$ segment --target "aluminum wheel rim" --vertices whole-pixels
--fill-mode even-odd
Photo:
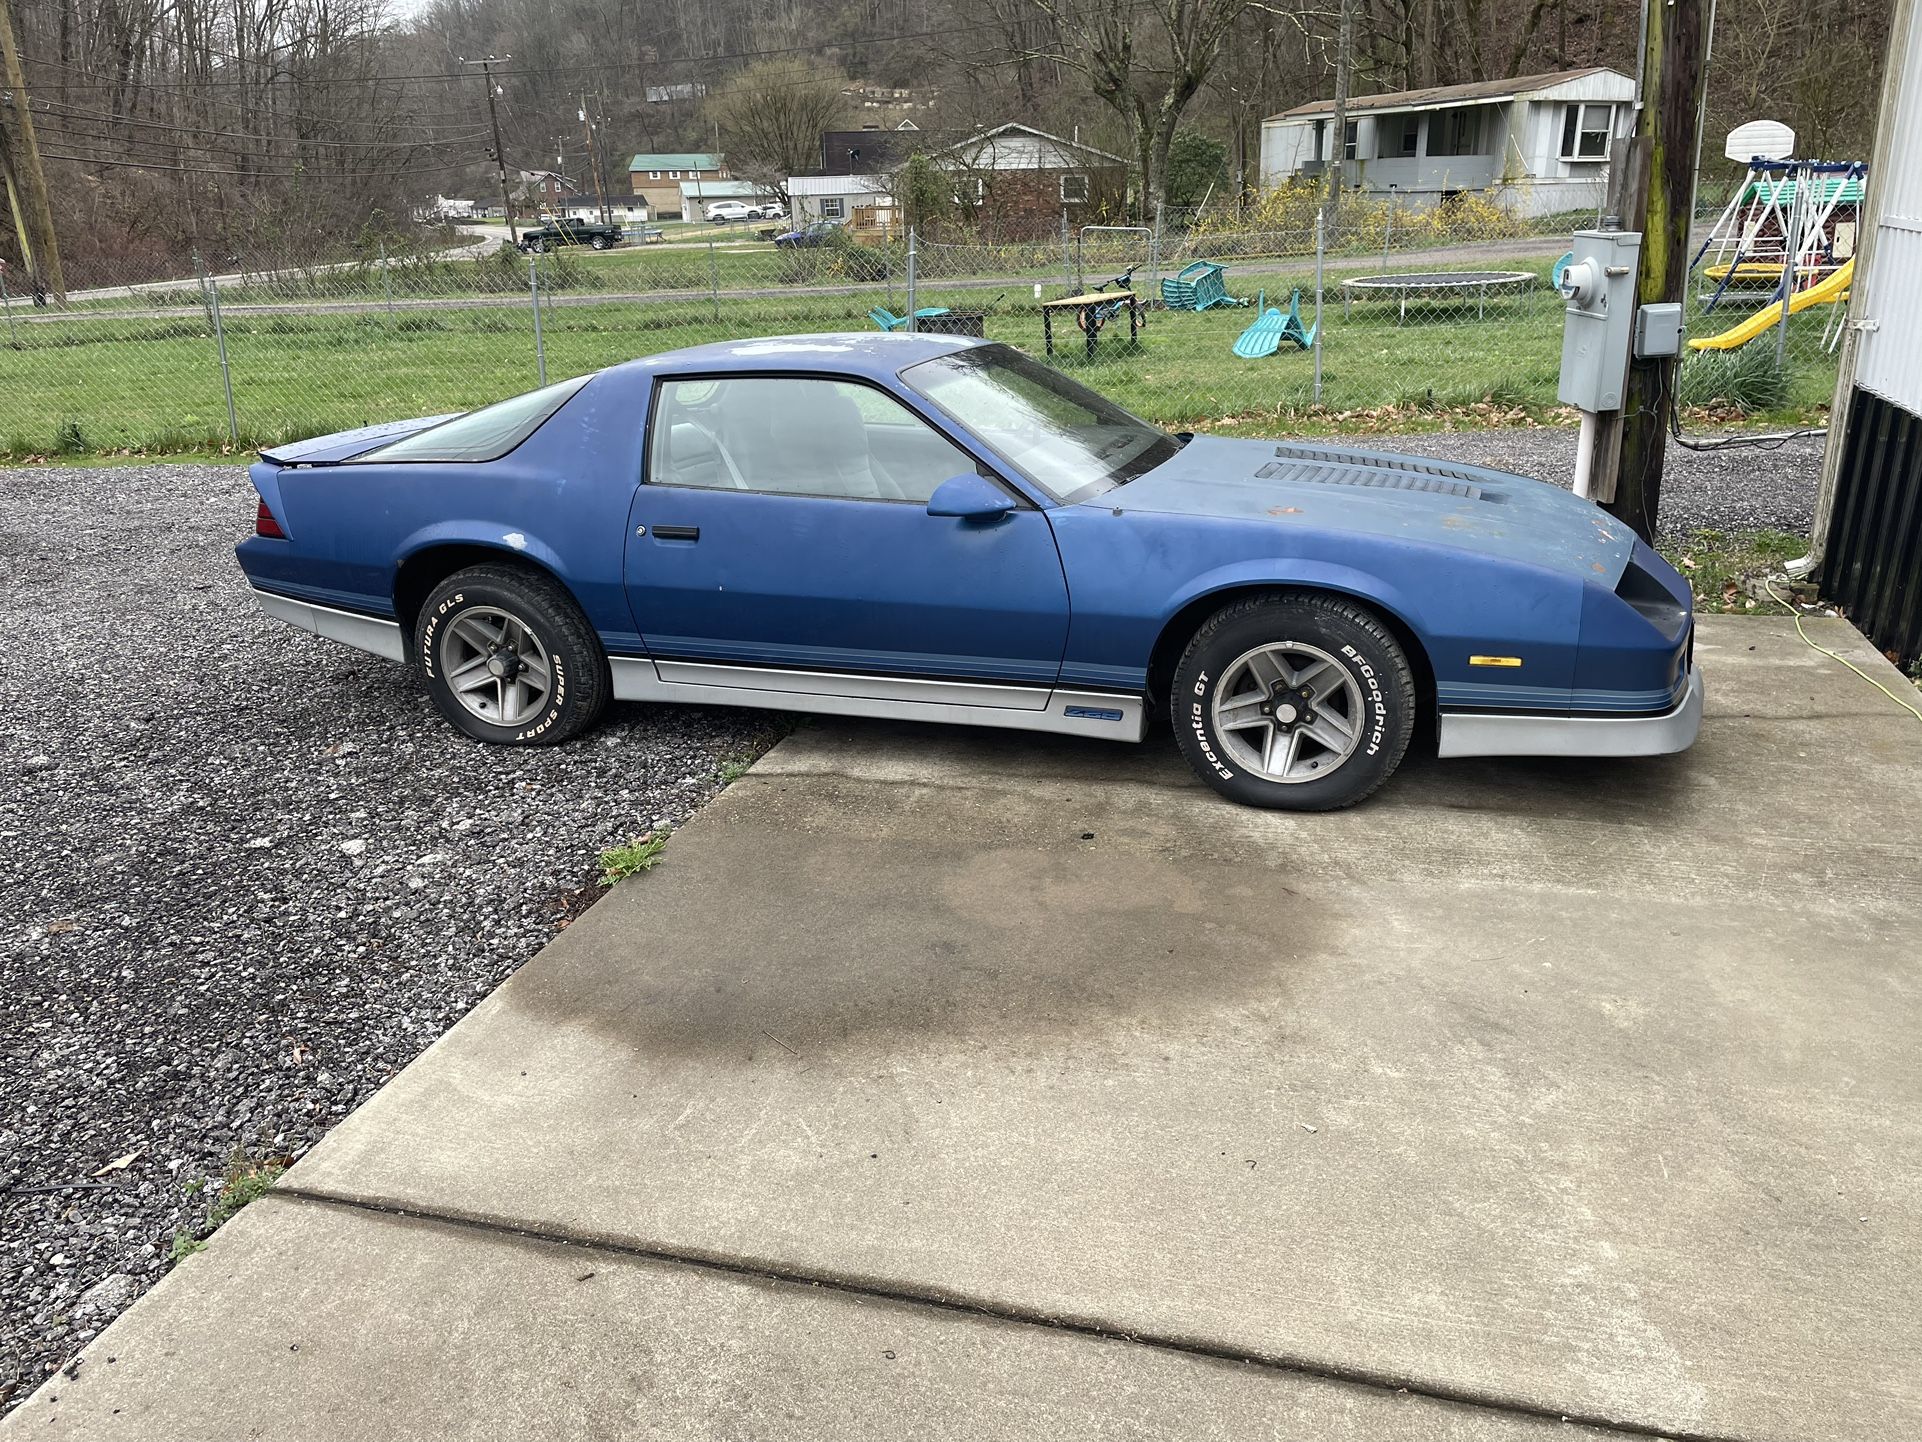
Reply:
[[[441,673],[455,699],[470,714],[493,725],[512,727],[542,712],[553,691],[552,670],[546,650],[531,628],[520,617],[499,608],[482,606],[465,611],[451,622],[441,642]]]
[[[1226,668],[1211,705],[1213,728],[1223,751],[1246,772],[1275,783],[1295,784],[1324,778],[1340,768],[1359,747],[1366,711],[1360,688],[1348,667],[1317,647],[1297,642],[1275,642],[1250,649]]]

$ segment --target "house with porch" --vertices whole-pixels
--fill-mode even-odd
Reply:
[[[1366,193],[1393,194],[1413,204],[1430,204],[1462,192],[1480,192],[1517,214],[1536,217],[1600,204],[1611,143],[1632,131],[1635,80],[1603,66],[1558,72],[1351,98],[1337,160],[1332,101],[1309,102],[1263,120],[1260,145],[1261,177],[1264,188],[1324,176],[1332,163],[1342,166],[1345,183]]]
[[[643,153],[632,156],[629,167],[630,193],[645,200],[650,215],[656,219],[700,219],[700,212],[683,217],[682,186],[684,182],[726,181],[729,177],[722,155],[706,153]]]
[[[890,177],[886,175],[824,175],[808,177],[791,177],[788,182],[792,221],[797,228],[818,221],[849,225],[862,229],[877,227],[888,230],[892,226],[894,207]]]

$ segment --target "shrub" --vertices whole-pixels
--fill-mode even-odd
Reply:
[[[1730,409],[1745,413],[1776,410],[1787,404],[1790,378],[1777,360],[1771,339],[1765,336],[1731,351],[1692,351],[1680,368],[1677,384],[1677,402],[1685,408]]]

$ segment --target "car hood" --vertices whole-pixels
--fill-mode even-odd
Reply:
[[[264,448],[259,453],[264,460],[283,465],[316,465],[342,461],[381,445],[421,431],[450,419],[461,412],[373,425]]]
[[[1198,436],[1167,462],[1090,503],[1128,510],[1302,527],[1438,546],[1571,573],[1613,587],[1633,554],[1636,537],[1627,525],[1557,486],[1487,468],[1365,450]]]

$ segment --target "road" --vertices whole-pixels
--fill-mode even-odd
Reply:
[[[543,294],[543,305],[561,308],[609,304],[661,304],[866,295],[905,294],[902,278],[890,281],[713,288],[685,287]],[[528,296],[518,291],[499,295],[250,302],[222,304],[222,316],[315,316],[526,308]],[[1392,268],[1422,269],[1501,261],[1536,261],[1556,242],[1551,237],[1467,244],[1390,255]],[[165,320],[179,316],[181,305],[62,311],[15,311],[15,319],[34,324],[65,324],[77,321]],[[1300,281],[1313,269],[1313,255],[1226,259],[1234,293],[1250,290],[1245,279],[1281,275]],[[1058,278],[1029,276],[922,277],[925,287],[944,291],[1025,290],[1037,283],[1050,290],[1062,283]],[[74,299],[137,299],[140,295],[193,291],[198,282],[188,280],[74,293]],[[1379,255],[1330,257],[1325,263],[1325,274],[1334,277],[1382,270]],[[215,278],[223,284],[259,286],[272,280],[272,273],[236,273]],[[305,277],[331,270],[351,269],[356,262],[280,273]],[[486,249],[486,241],[450,254],[456,258]],[[1169,275],[1187,260],[1177,256],[1163,264]],[[776,252],[764,251],[772,265]]]

